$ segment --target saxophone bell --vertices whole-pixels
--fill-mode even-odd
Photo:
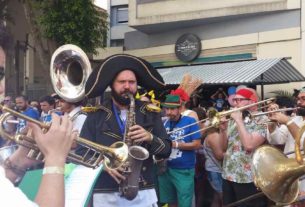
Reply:
[[[122,196],[126,198],[128,200],[133,200],[137,195],[139,188],[139,179],[142,166],[142,162],[148,158],[149,156],[149,152],[144,148],[140,146],[131,146],[129,149],[128,165],[129,165],[125,173],[128,174],[128,185],[123,185],[120,189]]]

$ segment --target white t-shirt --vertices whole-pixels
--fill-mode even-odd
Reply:
[[[6,178],[5,173],[5,172],[2,166],[0,166],[0,206],[3,207],[38,207],[38,205],[34,203],[26,197],[26,196],[20,189],[16,187]]]

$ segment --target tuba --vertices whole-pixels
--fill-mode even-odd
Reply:
[[[298,196],[299,190],[298,181],[301,176],[305,174],[305,167],[301,153],[300,146],[300,141],[303,134],[305,130],[305,124],[300,130],[297,137],[295,139],[295,148],[296,158],[287,158],[285,154],[273,147],[266,145],[258,148],[253,154],[252,167],[254,175],[254,182],[268,198],[281,205],[286,205],[295,202]]]
[[[59,96],[68,102],[74,103],[83,100],[85,95],[85,84],[92,70],[89,60],[85,53],[76,45],[67,44],[60,47],[54,52],[51,59],[50,70],[51,81],[54,89]],[[103,159],[105,164],[109,168],[118,168],[128,159],[128,146],[123,142],[117,142],[108,147],[95,143],[77,136],[76,143],[82,147],[84,152],[83,156],[77,154],[73,151],[70,151],[67,158],[69,161],[89,167],[94,168],[98,167]],[[0,135],[5,138],[30,149],[28,157],[32,159],[43,161],[44,158],[31,135],[24,135],[20,134],[14,135],[7,133],[3,126],[8,117],[12,115],[36,124],[46,131],[50,127],[48,124],[40,122],[15,111],[5,106],[0,105],[0,109],[4,112],[0,117]]]
[[[55,91],[59,96],[68,102],[74,103],[83,100],[85,96],[85,85],[88,78],[92,71],[90,62],[88,58],[82,49],[75,45],[68,44],[60,47],[54,52],[51,59],[50,70],[50,75],[52,84]]]
[[[128,96],[130,100],[130,104],[129,109],[127,115],[126,126],[125,124],[124,141],[128,147],[128,157],[127,161],[123,165],[123,175],[127,178],[124,180],[122,180],[119,186],[119,190],[122,196],[129,200],[133,200],[137,195],[139,188],[139,181],[142,165],[144,160],[146,160],[149,156],[149,152],[145,148],[140,146],[134,145],[133,141],[128,137],[128,131],[131,126],[135,125],[135,102],[134,98],[132,94],[128,93]]]

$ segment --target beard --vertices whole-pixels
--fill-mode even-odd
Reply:
[[[298,108],[296,112],[297,115],[300,116],[305,116],[305,107],[298,106]]]
[[[121,105],[126,106],[130,105],[130,100],[127,95],[123,95],[129,92],[130,93],[132,92],[128,91],[123,92],[125,93],[119,94],[115,91],[112,89],[111,91],[111,95],[116,102]]]

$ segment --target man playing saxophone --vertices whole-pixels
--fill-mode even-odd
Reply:
[[[144,159],[139,178],[134,182],[139,182],[139,190],[137,196],[132,200],[128,200],[124,198],[119,190],[119,183],[129,178],[123,175],[123,169],[111,170],[106,168],[102,173],[95,187],[95,192],[93,198],[93,206],[137,206],[141,207],[156,206],[157,198],[153,182],[153,162],[152,155],[162,158],[167,158],[171,152],[171,141],[169,140],[161,120],[160,114],[155,112],[151,112],[147,110],[144,103],[136,100],[134,105],[134,109],[130,110],[130,103],[132,101],[127,94],[136,95],[138,85],[148,89],[152,89],[157,90],[163,88],[164,83],[160,75],[149,63],[142,59],[132,56],[123,54],[111,56],[104,60],[100,68],[92,73],[86,83],[85,93],[88,98],[98,97],[102,95],[109,85],[111,89],[111,96],[109,100],[105,100],[97,112],[89,113],[82,129],[81,136],[101,144],[109,146],[115,142],[123,140],[127,137],[135,145],[139,145],[149,151],[149,158],[145,160]],[[133,120],[129,120],[130,113],[133,113]],[[135,121],[134,125],[129,123]],[[126,129],[126,125],[131,127]],[[131,168],[131,173],[135,173]],[[127,129],[128,133],[124,134]]]

